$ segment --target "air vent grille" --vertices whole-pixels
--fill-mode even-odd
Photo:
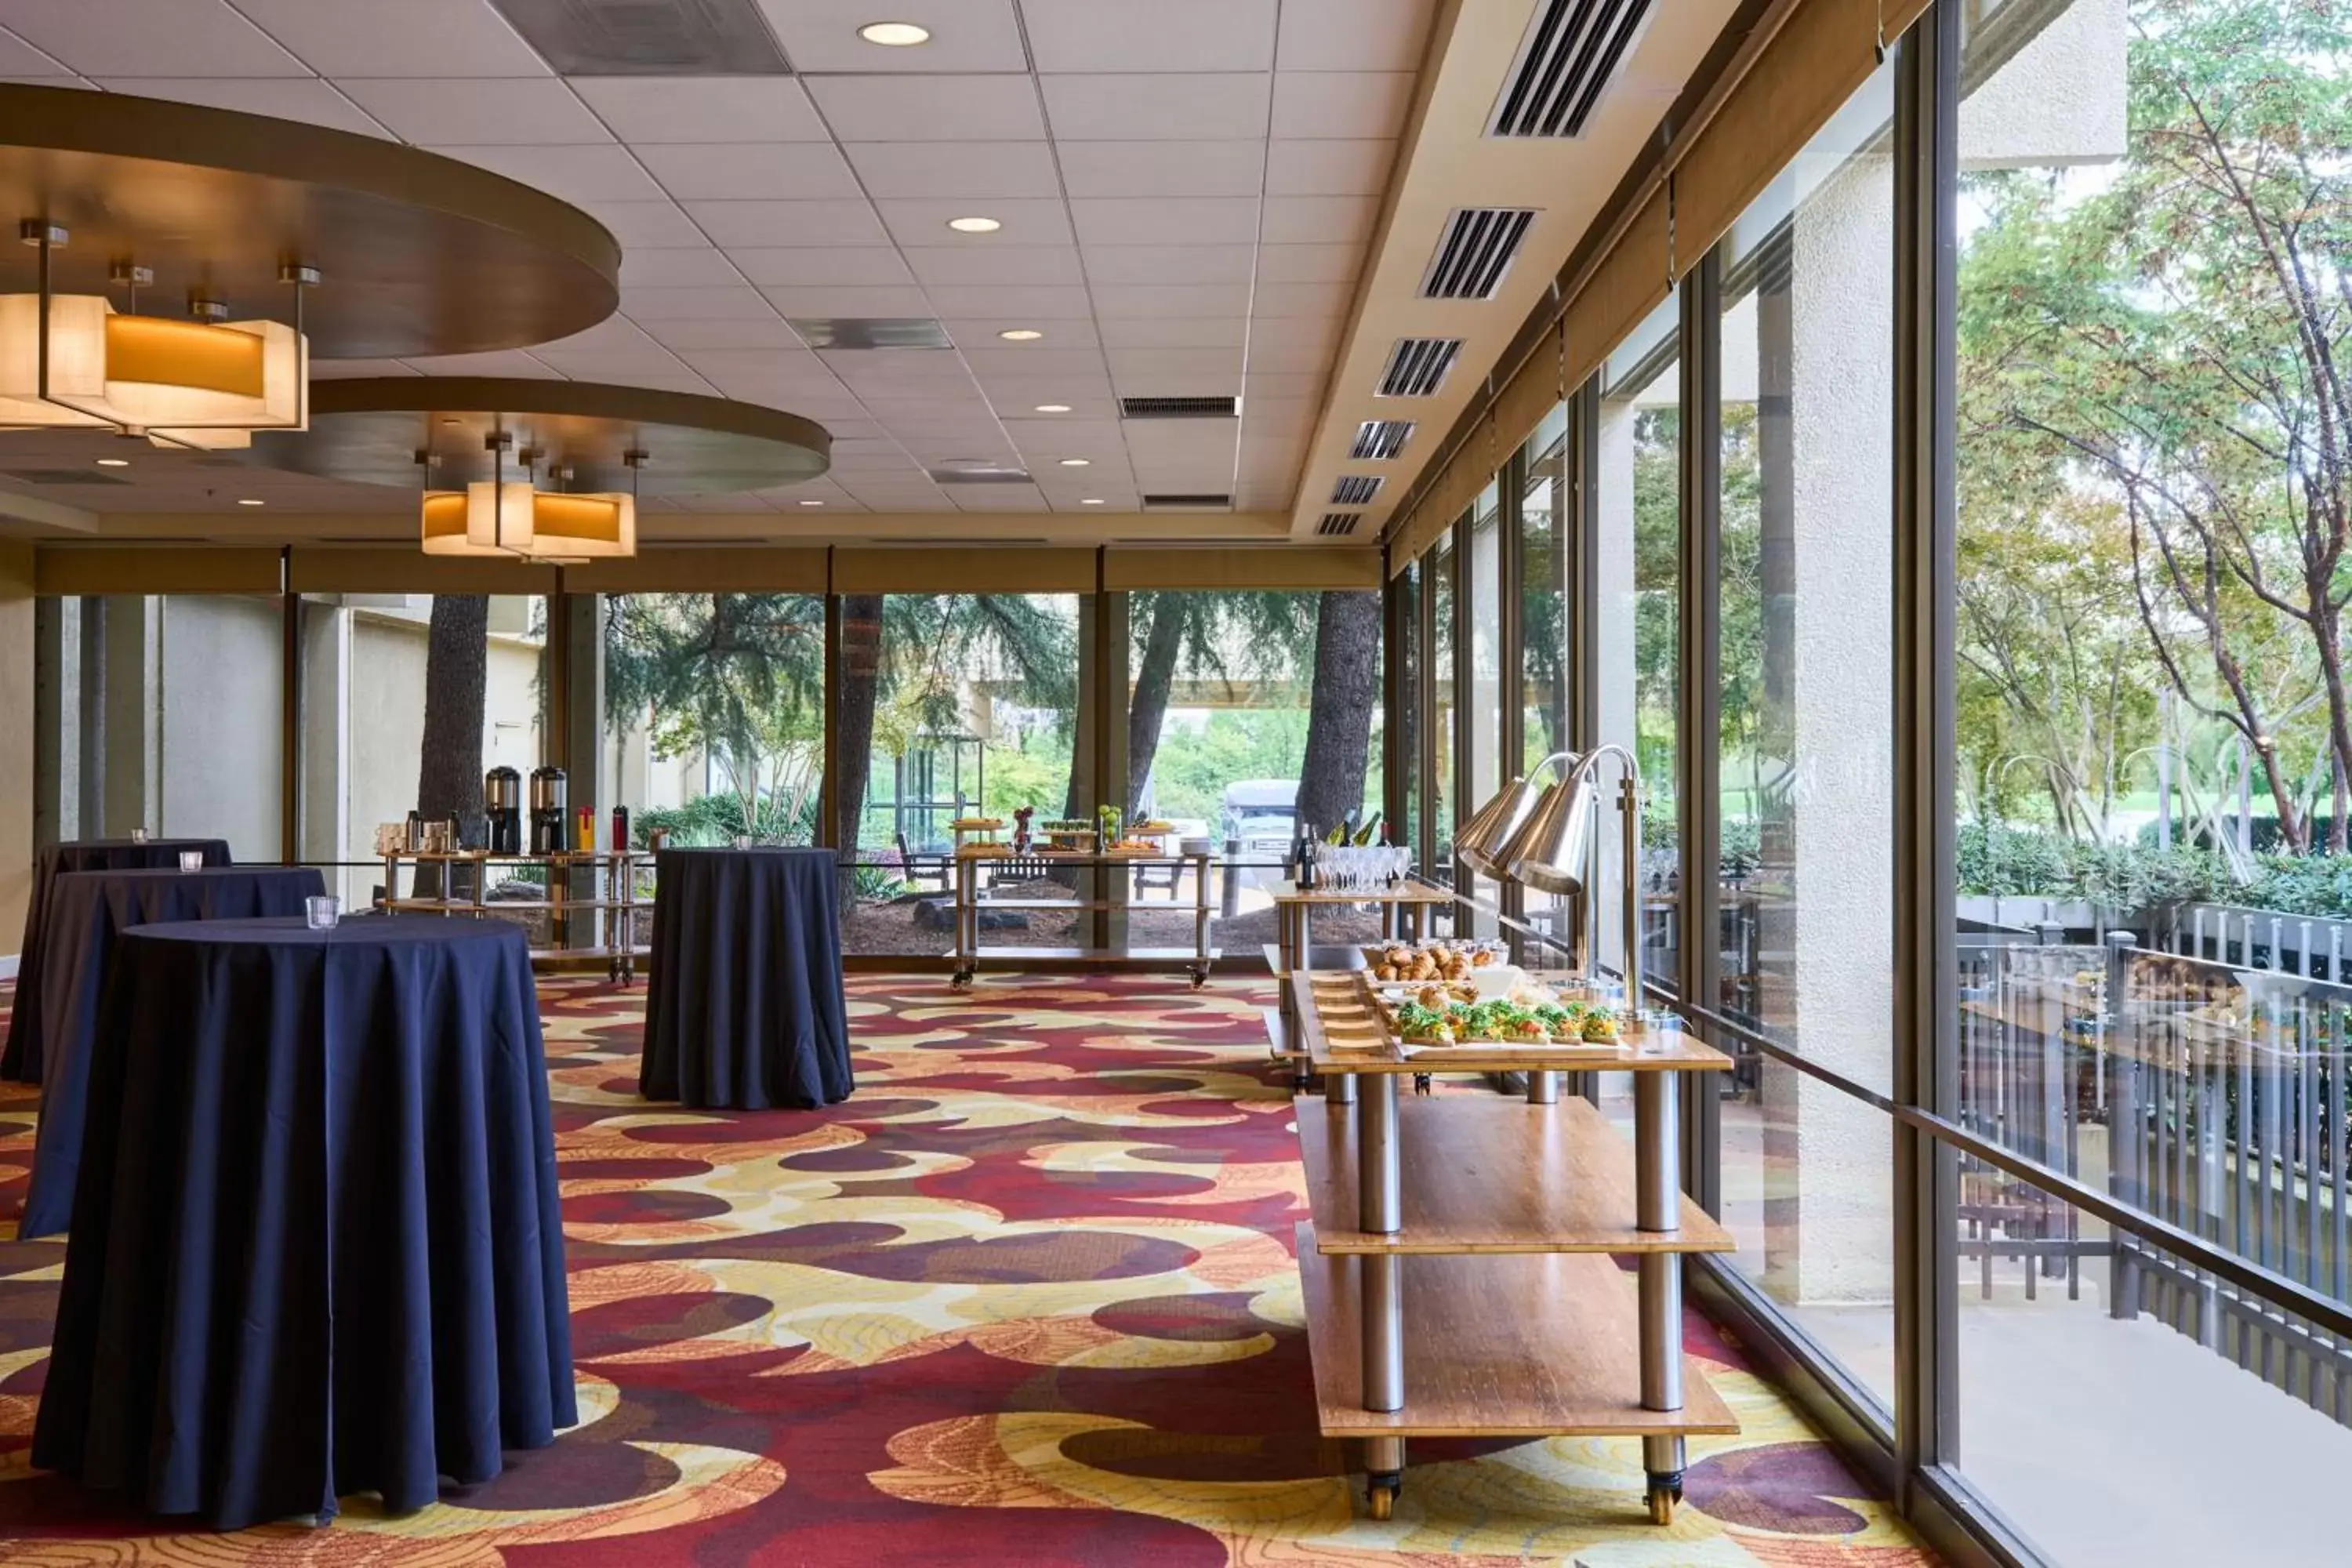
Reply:
[[[1361,423],[1349,450],[1350,458],[1358,460],[1381,460],[1392,458],[1399,455],[1415,429],[1415,422],[1402,420],[1377,420]]]
[[[1461,348],[1460,340],[1408,338],[1397,341],[1376,388],[1378,396],[1430,396],[1439,389],[1451,369]]]
[[[1335,482],[1330,498],[1330,504],[1340,506],[1361,506],[1369,504],[1373,500],[1384,481],[1378,476],[1343,475]]]
[[[564,76],[640,76],[787,75],[791,72],[754,0],[492,0],[495,6],[558,74]]]
[[[1490,134],[1506,137],[1574,138],[1582,136],[1596,104],[1638,38],[1652,12],[1652,0],[1546,0],[1531,23],[1518,59],[1498,100]]]
[[[949,349],[954,345],[940,321],[926,318],[790,318],[787,324],[810,348],[848,350],[889,349]]]
[[[1422,284],[1421,297],[1433,299],[1491,300],[1515,260],[1535,214],[1531,209],[1459,208],[1450,216]]]
[[[1196,493],[1164,492],[1144,494],[1141,498],[1142,508],[1146,510],[1191,510],[1231,509],[1232,498],[1229,493]]]
[[[1340,536],[1352,534],[1361,521],[1362,514],[1359,512],[1330,512],[1323,515],[1316,531],[1322,536]]]
[[[1239,413],[1239,399],[1233,397],[1174,396],[1142,396],[1121,398],[1122,416],[1129,419],[1233,417]]]
[[[933,482],[940,485],[1024,484],[1031,482],[1032,477],[1027,470],[1017,466],[972,461],[953,463],[931,468],[928,471]]]

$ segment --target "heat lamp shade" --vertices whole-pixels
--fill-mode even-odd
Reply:
[[[1580,769],[1564,781],[1548,787],[1498,856],[1512,879],[1529,888],[1555,896],[1574,896],[1581,892],[1589,875],[1597,799],[1588,773]]]
[[[1502,852],[1537,802],[1537,793],[1523,777],[1515,777],[1474,814],[1457,831],[1454,840],[1454,852],[1464,864],[1481,875],[1498,879],[1509,875]]]

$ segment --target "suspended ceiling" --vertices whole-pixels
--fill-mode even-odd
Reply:
[[[1392,461],[1353,542],[1371,540],[1731,12],[1732,0],[1664,0],[1581,141],[1501,142],[1482,134],[1538,0],[653,0],[726,45],[689,75],[569,59],[605,0],[0,0],[0,78],[202,102],[404,141],[481,165],[581,205],[624,247],[620,312],[586,332],[526,351],[400,361],[319,362],[318,374],[563,377],[738,398],[812,417],[833,433],[833,470],[823,479],[757,493],[663,500],[674,534],[735,538],[861,531],[840,514],[864,514],[896,536],[1313,537],[1344,460],[1358,421],[1397,412],[1370,389],[1396,335],[1444,331],[1465,344],[1441,396],[1417,400],[1418,437]],[[0,434],[0,504],[20,529],[184,533],[192,515],[215,533],[278,531],[364,536],[390,526],[385,490],[139,450],[99,484],[41,482],[92,463],[90,437]],[[1462,204],[1525,205],[1538,214],[1523,254],[1491,300],[1429,302],[1413,298],[1447,211]],[[950,348],[825,348],[823,322],[876,318],[936,322]],[[1119,398],[1238,397],[1238,418],[1122,419]],[[929,43],[895,49],[863,41],[858,27],[887,17],[929,27]],[[1144,516],[1147,496],[1232,498]],[[995,233],[957,233],[950,218],[992,217]],[[574,71],[557,75],[524,28]]]

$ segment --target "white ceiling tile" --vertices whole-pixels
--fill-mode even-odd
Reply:
[[[1257,279],[1260,284],[1331,282],[1352,283],[1360,273],[1365,247],[1356,244],[1266,244],[1257,253]]]
[[[878,6],[874,0],[759,0],[796,72],[942,72],[1025,71],[1028,68],[1011,0],[893,0]],[[859,37],[858,28],[878,19],[915,23],[929,30],[930,39],[919,47],[877,46]]]
[[[839,247],[804,246],[778,247],[732,247],[727,256],[750,281],[761,287],[887,286],[908,285],[913,281],[898,250],[886,247]]]
[[[589,146],[471,146],[436,145],[427,148],[490,170],[572,203],[658,201],[665,194],[627,151],[614,143]]]
[[[1276,0],[1185,0],[1179,5],[1164,0],[1023,0],[1022,10],[1036,69],[1042,72],[1231,72],[1271,70],[1275,54]]]
[[[1104,419],[1009,417],[1003,421],[1004,432],[1021,452],[1034,458],[1052,460],[1064,457],[1081,456],[1096,459],[1116,457],[1123,468],[1126,460],[1125,438],[1120,420],[1114,418]]]
[[[996,484],[950,486],[949,492],[960,510],[973,512],[1014,511],[1024,512],[1045,510],[1045,500],[1034,485]]]
[[[963,346],[961,351],[964,362],[984,384],[992,384],[992,377],[1047,378],[1066,375],[1103,376],[1106,369],[1102,353],[1096,349],[1056,348],[1042,342],[984,347]],[[1065,401],[1068,399],[1042,398],[1038,401]]]
[[[862,192],[839,150],[829,142],[654,144],[635,149],[640,159],[670,195],[679,200],[824,200],[858,198]]]
[[[1248,351],[1247,368],[1253,374],[1268,373],[1313,374],[1327,371],[1332,361],[1336,342],[1325,344],[1307,343],[1277,343],[1254,335]]]
[[[1105,318],[1097,324],[1105,345],[1118,348],[1243,347],[1249,322],[1239,313],[1217,318],[1170,317]]]
[[[1108,246],[1090,245],[1082,248],[1088,280],[1097,284],[1250,282],[1255,247],[1239,243],[1220,245]]]
[[[1290,399],[1260,397],[1251,400],[1246,406],[1245,423],[1252,434],[1271,434],[1307,435],[1319,410],[1319,403],[1312,399],[1294,398]]]
[[[310,78],[247,78],[213,79],[105,78],[98,85],[109,90],[264,115],[383,138],[390,132],[328,83]]]
[[[789,349],[805,346],[781,319],[763,321],[721,321],[688,319],[648,322],[645,330],[652,340],[671,350],[727,349]]]
[[[13,35],[0,32],[0,80],[66,87],[75,86],[70,68]]]
[[[1045,131],[1033,79],[1020,75],[972,75],[833,77],[811,79],[806,85],[839,142],[946,142],[1045,140]]]
[[[799,81],[786,78],[759,76],[689,78],[662,76],[571,78],[572,86],[617,136],[634,145],[827,141],[830,136]]]
[[[1276,66],[1285,71],[1416,71],[1422,64],[1435,0],[1283,0]]]
[[[1265,200],[1259,234],[1265,246],[1307,243],[1360,245],[1368,240],[1378,214],[1380,198],[1357,196],[1289,196]]]
[[[423,374],[435,375],[538,379],[558,379],[560,373],[523,351],[504,351],[439,356],[413,356],[403,362]]]
[[[646,372],[614,375],[610,378],[614,384],[661,391],[683,393],[707,396],[719,396],[718,390],[703,378],[688,374],[667,374]]]
[[[1148,389],[1139,384],[1166,384],[1164,389],[1173,394],[1212,395],[1238,393],[1244,361],[1240,349],[1191,348],[1187,349],[1107,350],[1105,354],[1115,385],[1126,395]]]
[[[1249,310],[1251,292],[1246,285],[1213,284],[1210,285],[1098,285],[1092,290],[1098,313],[1104,318],[1240,316]]]
[[[742,283],[717,287],[622,289],[619,309],[636,322],[685,320],[727,321],[766,320],[776,314],[757,290]]]
[[[715,380],[726,376],[754,375],[770,382],[799,384],[821,390],[842,390],[836,378],[814,352],[803,348],[772,349],[719,348],[681,352],[678,357],[693,371]]]
[[[1100,342],[1097,323],[1088,317],[1054,318],[1035,314],[1007,316],[966,316],[942,311],[941,321],[953,342],[964,346],[999,344],[1001,332],[1013,329],[1044,331],[1046,341],[1059,349],[1095,349]]]
[[[575,334],[534,347],[533,353],[552,351],[583,354],[628,354],[660,352],[651,336],[624,315],[615,314]],[[668,355],[659,356],[669,363]]]
[[[1086,289],[1069,286],[991,286],[941,285],[929,288],[928,293],[938,316],[965,318],[1004,318],[1015,326],[1025,321],[1042,323],[1089,320],[1094,310]]]
[[[1269,74],[1108,74],[1039,78],[1055,138],[1060,141],[1169,140],[1191,141],[1264,138],[1269,124]]]
[[[838,246],[877,247],[888,245],[888,237],[869,204],[862,200],[694,202],[684,204],[687,215],[706,232],[709,241],[724,247]]]
[[[223,0],[9,0],[0,10],[0,22],[17,37],[76,71],[93,78],[123,77],[209,78],[309,75],[303,64]]]
[[[903,246],[940,246],[961,237],[973,247],[1068,246],[1075,242],[1066,208],[1061,201],[998,199],[978,204],[983,210],[974,215],[972,202],[884,198],[874,205],[892,235]],[[1003,226],[993,234],[962,237],[946,226],[950,219],[963,216],[986,216],[995,218]]]
[[[1218,245],[1251,243],[1258,235],[1258,201],[1249,197],[1092,198],[1073,200],[1069,206],[1082,243],[1088,247],[1127,245]]]
[[[1278,283],[1261,281],[1255,290],[1249,309],[1252,316],[1265,318],[1316,318],[1336,326],[1338,318],[1345,312],[1353,296],[1353,285],[1340,282]]]
[[[953,352],[939,350],[820,350],[819,356],[847,385],[886,396],[964,396],[971,392],[971,375],[961,359]]]
[[[579,204],[610,231],[624,249],[625,260],[628,252],[638,249],[673,247],[702,248],[710,243],[674,202],[664,199],[648,201],[600,201]]]
[[[1115,418],[1118,410],[1108,376],[1098,363],[1092,373],[1049,376],[1011,376],[992,374],[982,378],[981,384],[991,404],[1002,416],[1029,416],[1042,405],[1069,406],[1070,415],[1039,417]]]
[[[342,84],[343,90],[376,119],[410,142],[440,146],[476,145],[580,145],[612,142],[612,135],[560,79],[543,76],[520,79],[353,79]]]
[[[1400,136],[1410,107],[1415,75],[1412,72],[1317,72],[1284,71],[1274,74],[1272,135],[1284,139],[1387,139]]]
[[[868,195],[876,197],[926,198],[968,202],[986,198],[1055,198],[1064,192],[1051,145],[1042,141],[900,142],[850,142],[843,148]],[[984,204],[969,209],[976,216],[988,216]]]
[[[1387,140],[1289,140],[1272,142],[1267,151],[1265,188],[1268,195],[1379,195],[1387,189],[1398,144]]]
[[[522,77],[549,74],[547,66],[487,0],[401,0],[395,6],[378,0],[233,0],[237,8],[320,75],[340,78],[403,77]]]
[[[1203,142],[1059,142],[1055,145],[1068,194],[1074,197],[1185,196],[1256,196],[1265,185],[1267,143],[1255,139]]]
[[[1076,249],[1062,247],[907,247],[901,254],[917,279],[928,286],[989,286],[1083,285],[1087,278]]]
[[[660,247],[639,250],[624,248],[620,276],[623,289],[718,286],[739,283],[743,280],[730,258],[719,250],[706,246],[698,248]]]
[[[1262,396],[1272,398],[1312,398],[1319,396],[1326,384],[1326,377],[1320,374],[1249,373],[1244,377],[1244,395],[1245,406],[1250,400]]]
[[[533,356],[573,379],[624,382],[633,384],[641,384],[643,376],[682,374],[685,368],[676,356],[647,339],[644,351],[611,352],[576,352],[541,347],[531,351]]]
[[[910,284],[895,286],[790,286],[765,288],[760,291],[789,319],[880,317],[922,318],[932,314],[922,290]]]

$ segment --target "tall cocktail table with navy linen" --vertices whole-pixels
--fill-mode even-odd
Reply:
[[[104,974],[119,931],[134,925],[201,920],[301,916],[309,898],[324,894],[323,878],[315,868],[213,867],[192,872],[157,868],[69,872],[56,877],[49,889],[41,959],[44,1010],[26,1037],[28,1053],[42,1065],[42,1094],[34,1159],[18,1233],[21,1238],[53,1234],[68,1225],[79,1154],[90,1039],[96,1028]]]
[[[524,932],[510,923],[367,916],[322,932],[296,921],[222,921],[132,927],[119,933],[89,1062],[86,1127],[51,1358],[36,1426],[33,1460],[156,1512],[197,1514],[216,1530],[299,1514],[332,1515],[339,1494],[373,1489],[396,1511],[434,1501],[440,1476],[474,1485],[500,1472],[503,1448],[539,1447],[576,1420],[552,1126],[536,998]]]
[[[37,1045],[45,1011],[41,975],[47,910],[58,877],[81,871],[176,868],[183,850],[200,852],[206,866],[227,866],[232,860],[226,841],[215,838],[166,837],[143,839],[109,838],[66,842],[41,847],[36,855],[33,889],[19,952],[19,972],[5,1050],[0,1050],[0,1079],[26,1082],[40,1082],[42,1065]]]
[[[641,1060],[640,1092],[651,1100],[674,1100],[693,1107],[809,1109],[842,1101],[854,1090],[840,955],[835,855],[829,849],[756,847],[746,849],[665,848],[658,854],[653,961]]]

